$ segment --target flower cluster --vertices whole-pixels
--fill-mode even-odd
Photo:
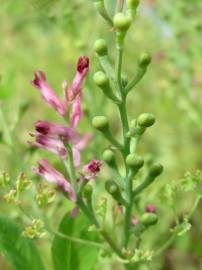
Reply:
[[[89,60],[86,56],[81,56],[78,61],[77,66],[77,71],[72,83],[69,88],[65,80],[63,84],[64,92],[64,100],[57,96],[55,92],[48,83],[44,72],[40,71],[35,72],[35,78],[31,82],[33,86],[40,90],[40,92],[44,100],[60,114],[63,118],[69,122],[69,126],[48,122],[50,121],[40,120],[36,121],[35,126],[35,131],[28,134],[36,140],[34,141],[28,141],[29,145],[47,150],[55,154],[61,158],[61,160],[65,162],[69,155],[68,150],[70,145],[73,158],[73,163],[74,169],[80,166],[81,163],[80,152],[84,148],[91,138],[91,134],[87,133],[83,136],[76,130],[76,128],[83,114],[81,107],[82,87],[83,81],[89,70]],[[58,171],[51,165],[47,159],[42,159],[38,161],[38,167],[34,167],[33,172],[37,173],[49,182],[53,183],[66,194],[67,194],[69,199],[74,202],[77,200],[75,191],[71,183],[71,179],[67,180],[62,173]],[[80,174],[80,180],[84,179],[89,180],[96,177],[98,172],[100,171],[101,162],[97,160],[92,160],[90,163],[84,166],[85,174]]]

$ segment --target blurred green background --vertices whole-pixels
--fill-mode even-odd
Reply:
[[[90,73],[84,87],[84,101],[88,116],[83,121],[80,127],[81,131],[92,131],[90,120],[95,115],[107,114],[110,119],[114,134],[119,135],[118,113],[113,105],[103,98],[99,90],[92,84],[92,75],[98,69],[99,64],[93,49],[94,40],[101,37],[107,39],[112,63],[114,63],[115,45],[114,37],[109,28],[95,10],[91,0],[0,0],[0,93],[1,109],[7,121],[10,126],[17,124],[13,133],[13,148],[7,147],[3,142],[0,146],[0,169],[9,171],[14,179],[21,170],[25,171],[30,177],[34,178],[30,171],[30,166],[40,157],[40,152],[30,156],[30,150],[26,144],[28,138],[27,131],[32,130],[34,122],[38,119],[55,119],[55,114],[43,102],[38,92],[30,85],[35,69],[45,70],[49,81],[54,87],[59,95],[62,95],[62,82],[65,78],[70,83],[75,71],[75,64],[79,55],[85,54],[90,57],[91,64]],[[136,89],[130,93],[128,100],[128,111],[131,119],[143,112],[153,112],[157,119],[156,125],[145,135],[143,141],[138,150],[142,155],[148,155],[165,165],[165,170],[160,182],[148,194],[146,201],[152,201],[160,205],[159,194],[162,186],[171,181],[181,179],[186,171],[195,172],[196,169],[202,169],[201,149],[202,145],[202,95],[201,91],[202,85],[202,52],[201,48],[202,36],[202,23],[201,19],[202,1],[198,0],[141,0],[136,19],[128,34],[124,56],[124,70],[130,79],[135,72],[138,57],[141,52],[147,51],[151,53],[153,59],[146,75]],[[192,232],[178,239],[170,248],[155,269],[176,270],[195,270],[202,269],[202,250],[201,205],[192,220]],[[97,133],[84,158],[87,162],[93,156],[99,159],[106,145]],[[186,212],[192,202],[192,195],[180,194],[177,201],[180,213]],[[1,213],[9,212],[11,217],[15,218],[20,222],[27,222],[20,218],[17,209],[2,202],[0,208]],[[171,220],[169,210],[161,205],[162,209],[161,231],[165,230]],[[40,248],[44,254],[46,263],[50,264],[48,241],[40,241]],[[30,195],[25,197],[24,202],[30,212],[35,191]],[[9,270],[13,268],[0,256],[0,269]],[[62,218],[64,207],[59,206],[61,202],[58,198],[55,208],[59,208],[58,216]],[[26,111],[17,123],[18,112],[26,106]],[[155,235],[161,232],[154,230],[153,234],[148,236],[148,241],[153,241]],[[0,127],[1,137],[8,136],[4,132],[2,118]],[[106,1],[113,13],[113,0]],[[55,211],[51,210],[50,218]],[[57,226],[57,219],[53,223]],[[40,215],[45,215],[41,210]]]

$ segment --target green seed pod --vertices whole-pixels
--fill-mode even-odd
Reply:
[[[108,149],[104,151],[103,155],[103,159],[106,163],[110,164],[114,162],[115,161],[115,157],[114,152],[109,149]]]
[[[109,79],[104,72],[100,71],[99,71],[94,74],[94,82],[100,89],[101,87],[101,89],[106,96],[112,100],[117,103],[120,103],[120,101],[114,94],[110,85],[110,83]]]
[[[160,175],[163,171],[163,166],[160,164],[155,164],[150,168],[149,173],[149,175],[152,177],[156,177]]]
[[[139,62],[139,66],[145,68],[150,64],[151,60],[151,56],[147,53],[143,53],[140,57]]]
[[[93,79],[94,79],[94,83],[98,86],[103,89],[104,88],[108,87],[109,85],[109,79],[104,72],[100,71],[99,71],[95,73]]]
[[[119,203],[124,205],[125,204],[125,200],[122,198],[120,190],[118,186],[114,181],[110,180],[108,180],[107,182],[106,180],[105,187],[106,189],[111,196]]]
[[[155,118],[153,114],[149,113],[144,113],[140,115],[137,120],[137,124],[141,127],[147,128],[148,127],[152,126],[155,122]]]
[[[144,164],[144,159],[141,157],[134,154],[129,154],[126,158],[126,164],[130,167],[136,169],[140,169]]]
[[[131,24],[131,18],[129,16],[125,15],[121,12],[120,12],[116,14],[113,19],[113,23],[116,29],[121,32],[126,32],[129,28]]]
[[[92,121],[92,123],[93,127],[97,129],[102,131],[106,129],[108,129],[109,125],[109,123],[107,117],[103,116],[95,116]]]
[[[156,214],[154,213],[144,213],[140,219],[142,223],[146,226],[150,226],[154,225],[158,222],[158,218]]]
[[[94,44],[94,48],[96,52],[99,56],[103,56],[108,54],[108,50],[106,41],[103,39],[99,39],[97,40],[96,40]]]

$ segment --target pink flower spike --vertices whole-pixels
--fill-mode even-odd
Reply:
[[[49,151],[59,156],[63,159],[66,159],[67,155],[67,151],[64,144],[59,138],[60,137],[53,137],[36,132],[34,133],[35,132],[29,134],[36,139],[36,142],[32,142],[28,141],[29,144],[35,147],[38,147]]]
[[[103,163],[99,160],[95,160],[95,159],[91,161],[86,165],[84,166],[84,170],[90,175],[85,176],[85,178],[91,180],[89,179],[94,179],[100,171],[102,164]]]
[[[71,87],[68,90],[67,88],[65,93],[67,102],[68,102],[74,99],[74,98],[77,94],[81,93],[82,85],[83,81],[89,70],[89,58],[85,56],[81,56],[78,60],[77,65],[77,71],[72,83]]]
[[[65,192],[68,193],[70,200],[74,201],[75,203],[76,199],[76,195],[71,185],[60,172],[50,165],[47,159],[43,159],[38,162],[38,167],[36,168],[37,167],[32,168],[33,172],[38,174],[44,178],[46,180],[51,183],[53,183],[55,184]]]
[[[79,93],[75,99],[73,104],[72,107],[72,111],[70,117],[71,125],[74,129],[77,126],[83,114],[82,110],[81,109],[81,98]]]
[[[46,78],[45,73],[41,71],[37,71],[36,73],[35,71],[35,78],[31,82],[33,86],[39,89],[44,99],[47,103],[51,106],[61,115],[65,115],[66,111],[65,105],[63,101],[61,101],[59,97],[55,94],[54,90],[49,86],[46,80]]]
[[[80,142],[81,141],[81,137],[79,133],[77,132],[72,128],[71,128],[57,124],[48,122],[48,121],[39,120],[35,123],[35,127],[36,131],[42,134],[46,135],[50,135],[61,136],[61,140],[62,138],[63,140],[71,143],[71,144],[75,144]]]

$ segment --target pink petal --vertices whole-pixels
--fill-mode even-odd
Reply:
[[[76,145],[76,148],[79,150],[83,150],[92,138],[92,134],[88,133],[86,133],[79,141]]]
[[[74,146],[72,150],[73,154],[73,158],[75,167],[79,167],[80,165],[80,151],[76,148]]]
[[[72,111],[70,117],[71,125],[74,129],[77,126],[83,114],[82,110],[81,109],[81,99],[80,95],[77,95],[76,99],[75,99],[73,104],[72,107]]]
[[[33,172],[37,173],[49,182],[52,183],[56,184],[59,187],[63,189],[63,191],[68,193],[70,198],[72,201],[76,201],[76,195],[70,183],[64,178],[63,174],[62,174],[53,167],[50,164],[47,159],[43,159],[38,162],[38,168],[34,167],[33,169],[32,167]]]
[[[35,71],[35,77],[31,82],[33,86],[39,89],[45,101],[56,110],[59,114],[64,115],[65,115],[66,111],[65,105],[63,101],[61,101],[59,97],[55,94],[54,90],[49,86],[46,80],[46,78],[45,73],[41,71],[37,71],[36,73]]]

